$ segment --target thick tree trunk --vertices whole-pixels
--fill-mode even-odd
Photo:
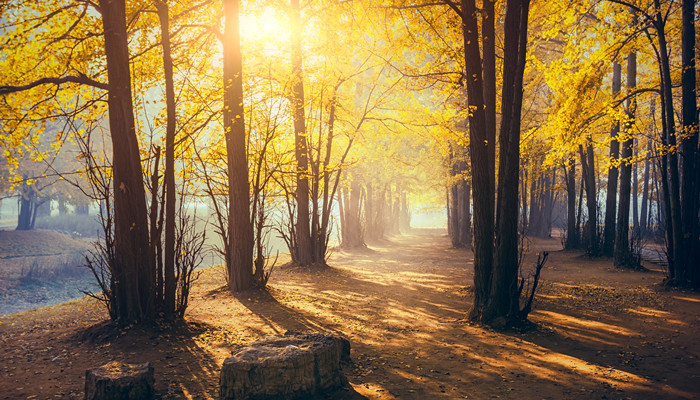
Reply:
[[[487,320],[502,318],[513,320],[520,319],[519,293],[517,289],[519,260],[518,255],[518,186],[520,159],[520,125],[523,91],[523,77],[526,60],[526,53],[529,0],[516,1],[509,0],[506,5],[504,51],[501,130],[499,136],[500,151],[499,158],[499,172],[496,225],[497,227],[495,265],[493,271],[492,290],[491,297],[486,310]]]
[[[607,256],[612,256],[614,251],[614,241],[616,230],[616,215],[617,197],[618,175],[619,151],[620,144],[618,138],[620,129],[620,125],[619,121],[615,121],[611,129],[610,138],[611,136],[610,147],[610,167],[608,171],[608,176],[606,200],[603,246],[603,254]],[[613,67],[612,89],[613,97],[617,96],[621,89],[621,66],[618,62],[614,62]]]
[[[700,287],[700,260],[699,223],[698,216],[700,209],[700,152],[698,146],[698,117],[696,84],[695,33],[695,0],[683,0],[682,6],[682,120],[684,137],[681,143],[681,149],[683,156],[682,206],[683,210],[682,215],[683,222],[682,231],[684,241],[681,245],[683,252],[685,276],[692,286]]]
[[[632,98],[627,101],[627,120],[624,134],[626,139],[622,144],[621,156],[619,208],[614,256],[614,265],[620,267],[636,267],[636,263],[632,256],[629,242],[630,202],[633,154],[633,137],[632,130],[634,126],[634,121],[636,109],[636,99]],[[634,90],[636,86],[636,52],[631,52],[627,58],[627,87],[628,91]]]
[[[489,166],[495,166],[496,139],[497,121],[496,99],[497,95],[496,84],[495,23],[495,0],[483,0],[482,26],[483,74],[485,117],[487,140],[486,148],[489,158]],[[492,184],[496,184],[492,179]],[[492,192],[496,189],[492,187]]]
[[[489,142],[489,133],[486,127],[484,92],[476,8],[474,0],[462,0],[461,5],[463,23],[462,28],[465,56],[467,92],[468,102],[471,111],[468,118],[470,145],[472,181],[474,201],[474,300],[470,318],[474,320],[485,320],[484,314],[487,302],[490,297],[493,268],[494,196],[494,166],[489,155],[491,151],[489,147],[496,144]]]
[[[661,176],[668,176],[669,181],[667,195],[664,200],[668,200],[668,212],[666,220],[670,236],[667,240],[669,260],[669,279],[675,283],[683,283],[685,279],[683,266],[685,262],[684,258],[682,224],[681,195],[679,173],[678,152],[670,151],[667,156],[667,170]],[[671,148],[676,148],[678,144],[675,129],[672,89],[669,54],[664,30],[665,24],[659,0],[653,0],[656,11],[654,23],[657,29],[657,38],[659,45],[658,49],[661,79],[662,99],[664,122],[667,144]],[[670,268],[672,263],[674,267]]]
[[[21,187],[19,199],[19,205],[18,222],[16,230],[29,230],[33,229],[32,218],[35,212],[36,191],[33,185],[27,185],[27,177],[25,174]]]
[[[290,14],[291,32],[291,58],[293,82],[292,87],[295,140],[295,149],[297,181],[296,194],[297,207],[296,212],[296,230],[297,260],[300,265],[311,265],[313,252],[310,231],[309,193],[308,170],[308,154],[306,133],[304,89],[302,55],[302,38],[301,15],[299,0],[291,0]]]
[[[104,35],[107,70],[109,85],[108,97],[109,121],[113,150],[114,218],[114,229],[115,257],[112,277],[114,301],[112,308],[118,322],[127,324],[152,320],[155,316],[154,300],[153,296],[154,286],[152,268],[149,264],[148,233],[148,222],[140,156],[133,111],[125,7],[125,0],[101,0],[100,5]]]
[[[229,235],[228,251],[229,255],[229,288],[233,291],[243,291],[253,287],[253,235],[250,212],[250,187],[248,173],[247,145],[244,118],[242,57],[240,44],[239,15],[239,0],[224,0],[225,19],[223,80],[224,90],[224,106],[223,110],[224,130],[226,135],[229,190],[229,219],[228,223]]]

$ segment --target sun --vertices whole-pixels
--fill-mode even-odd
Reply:
[[[271,46],[277,47],[281,44],[288,42],[290,29],[287,15],[282,11],[266,6],[260,11],[248,14],[242,14],[240,17],[240,27],[243,44],[248,43],[259,45],[266,47]]]

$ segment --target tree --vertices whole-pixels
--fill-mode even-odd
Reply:
[[[164,306],[166,314],[170,317],[175,310],[176,289],[175,284],[175,211],[176,202],[175,193],[175,145],[176,123],[176,111],[172,57],[171,52],[169,20],[169,7],[165,1],[157,0],[156,4],[161,30],[161,43],[163,50],[163,61],[166,96],[166,122],[165,169],[164,173],[165,187],[165,217],[164,256]]]
[[[503,85],[501,107],[502,116],[499,137],[500,152],[499,157],[499,172],[496,223],[496,263],[493,275],[493,287],[487,308],[484,312],[482,318],[488,321],[500,318],[505,319],[510,323],[520,322],[527,314],[521,315],[520,294],[518,287],[519,262],[518,257],[518,186],[520,159],[520,138],[523,91],[523,76],[526,62],[529,4],[529,0],[511,1],[506,2],[503,77]]]
[[[632,177],[633,149],[634,138],[633,132],[636,108],[636,99],[632,97],[627,100],[626,112],[627,110],[627,117],[625,122],[624,137],[622,144],[620,174],[620,186],[619,209],[617,224],[617,232],[615,240],[614,263],[617,266],[631,267],[634,268],[638,265],[639,261],[634,259],[630,248],[629,237],[631,181]],[[627,58],[627,86],[628,92],[632,92],[636,86],[636,72],[637,74],[636,52],[631,52]],[[633,18],[633,24],[636,24],[636,18]]]
[[[229,286],[234,292],[249,289],[253,286],[252,256],[253,248],[253,235],[250,217],[250,189],[248,177],[248,163],[243,100],[243,75],[238,16],[239,0],[228,0],[223,3],[226,23],[224,35],[224,72],[223,76],[224,94],[223,114],[224,118],[224,130],[226,137],[229,184],[229,245],[228,250],[229,264]]]
[[[476,4],[473,0],[463,0],[460,7],[451,2],[446,2],[461,16],[469,118],[469,136],[474,204],[474,303],[470,312],[470,319],[488,322],[513,321],[521,319],[517,289],[518,268],[517,257],[518,194],[520,130],[523,78],[526,57],[527,25],[530,1],[510,1],[506,2],[503,86],[501,107],[502,117],[499,137],[501,148],[499,163],[498,212],[496,219],[498,233],[494,247],[494,195],[493,188],[494,170],[489,147],[495,145],[489,139],[485,100],[490,94],[484,83],[486,78],[482,69]],[[485,47],[494,45],[484,35],[484,54],[491,54]],[[494,268],[494,255],[497,263]]]
[[[614,244],[616,221],[617,197],[619,150],[620,143],[618,137],[620,129],[619,121],[616,120],[611,127],[610,138],[610,166],[608,172],[608,179],[606,195],[603,250],[603,255],[612,256],[614,249]],[[619,94],[621,87],[621,65],[614,61],[613,66],[612,90],[613,98]]]
[[[679,277],[696,287],[700,286],[700,222],[698,217],[700,209],[700,152],[698,136],[699,127],[698,122],[696,75],[696,63],[695,47],[696,43],[695,2],[691,0],[682,0],[682,69],[681,73],[683,141],[681,147],[684,158],[683,169],[683,186],[682,190],[683,202],[683,235],[684,241],[681,245],[684,252],[682,271]]]
[[[296,210],[296,222],[295,230],[297,262],[301,265],[308,265],[312,263],[313,252],[310,225],[309,198],[308,159],[307,136],[305,116],[302,47],[301,43],[302,39],[301,9],[298,0],[292,0],[290,8],[292,73],[293,77],[292,88],[292,96],[295,142],[296,172],[296,189],[295,196],[297,205]]]

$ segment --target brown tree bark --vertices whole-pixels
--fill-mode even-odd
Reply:
[[[297,262],[301,265],[311,265],[313,256],[310,228],[309,195],[307,134],[306,130],[302,51],[301,38],[302,33],[301,20],[301,12],[299,0],[291,0],[290,14],[291,32],[290,38],[291,42],[291,58],[293,82],[292,87],[293,114],[295,137],[295,148],[297,183],[295,195],[297,204],[296,215],[296,228]]]
[[[614,241],[616,230],[617,188],[618,186],[618,176],[619,148],[620,146],[618,138],[620,129],[620,125],[619,121],[615,121],[611,127],[610,158],[611,165],[608,171],[608,179],[606,197],[605,219],[604,221],[603,254],[607,256],[612,256],[614,251]],[[621,87],[621,66],[616,60],[613,65],[612,92],[614,98],[619,94]]]
[[[135,129],[132,99],[127,36],[125,4],[124,0],[100,0],[109,86],[108,95],[109,121],[113,150],[114,220],[115,227],[114,238],[116,259],[113,268],[113,285],[114,303],[112,307],[118,322],[127,324],[153,320],[155,316],[152,269],[148,257],[148,222],[139,147]]]
[[[667,241],[669,260],[669,280],[673,283],[679,283],[686,279],[682,276],[684,261],[682,222],[681,197],[680,185],[678,155],[677,151],[669,151],[664,160],[666,166],[662,165],[662,176],[668,177],[668,186],[663,198],[667,205],[666,225],[668,230]],[[664,133],[665,144],[672,148],[676,148],[678,144],[675,127],[669,53],[665,33],[665,21],[659,0],[654,0],[655,13],[653,22],[657,31],[659,66],[661,78],[661,84]]]
[[[224,0],[225,28],[223,50],[223,80],[224,94],[223,117],[226,138],[229,188],[229,219],[228,223],[229,237],[228,249],[229,289],[237,292],[252,288],[254,283],[253,276],[253,235],[250,211],[250,187],[248,171],[247,145],[244,118],[243,91],[243,74],[239,24],[239,0]]]
[[[496,225],[496,262],[493,270],[492,291],[485,313],[487,320],[494,320],[498,318],[515,321],[520,319],[519,293],[517,289],[518,273],[518,186],[520,159],[520,125],[523,91],[523,77],[526,60],[529,0],[510,0],[506,3],[502,100],[502,117],[499,138],[500,151],[499,156],[499,172]]]
[[[579,151],[581,159],[582,173],[582,177],[585,188],[586,196],[586,202],[588,217],[588,221],[587,225],[584,229],[585,233],[587,249],[588,254],[592,256],[597,256],[599,251],[597,221],[597,212],[598,208],[595,175],[595,168],[593,148],[590,137],[585,148],[580,144]]]
[[[695,33],[695,0],[682,0],[682,79],[682,120],[684,136],[680,146],[683,154],[682,218],[683,222],[682,231],[684,241],[681,245],[683,250],[685,277],[691,286],[700,287],[700,261],[699,222],[698,217],[700,208],[700,152],[698,134],[698,117],[696,84]]]
[[[474,320],[485,320],[485,309],[491,294],[491,286],[493,269],[494,195],[494,166],[491,162],[489,146],[496,145],[488,141],[490,137],[486,125],[484,91],[476,7],[474,0],[462,0],[461,5],[462,29],[465,55],[467,93],[470,114],[468,118],[470,145],[472,180],[474,203],[474,300],[470,318]]]
[[[567,236],[565,245],[566,249],[574,249],[579,247],[579,234],[578,227],[576,223],[576,175],[575,160],[573,157],[568,160],[568,170],[565,166],[567,195]]]
[[[176,295],[175,278],[175,184],[174,150],[175,146],[176,112],[173,70],[169,29],[169,9],[167,3],[163,1],[157,1],[156,5],[161,28],[161,43],[163,50],[164,75],[166,94],[166,112],[165,165],[164,178],[166,191],[165,196],[165,213],[164,262],[164,311],[167,317],[172,317],[175,311],[175,299]]]
[[[627,120],[625,124],[625,135],[626,139],[622,144],[621,155],[619,209],[617,224],[617,232],[615,241],[614,260],[614,265],[620,267],[628,267],[637,268],[637,262],[633,260],[629,242],[629,233],[632,167],[633,147],[634,137],[632,134],[634,123],[636,108],[636,99],[633,97],[627,100]],[[627,58],[627,87],[628,91],[632,91],[636,86],[636,52],[631,52]]]

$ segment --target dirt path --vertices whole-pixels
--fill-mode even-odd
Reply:
[[[589,260],[574,252],[553,251],[543,273],[543,285],[532,318],[539,328],[526,333],[500,333],[461,321],[471,301],[472,252],[450,248],[448,238],[441,232],[424,230],[398,237],[355,253],[337,251],[329,260],[333,268],[308,270],[294,267],[276,269],[268,291],[233,296],[222,288],[222,274],[215,268],[205,270],[192,293],[187,329],[176,334],[130,329],[119,332],[99,324],[106,319],[104,311],[88,299],[0,318],[0,398],[81,398],[85,369],[114,359],[135,362],[151,361],[155,365],[157,389],[163,398],[217,398],[218,369],[234,345],[249,342],[265,334],[309,330],[335,332],[351,339],[353,364],[344,369],[354,389],[333,394],[329,398],[360,399],[507,398],[518,399],[606,399],[700,398],[700,344],[697,340],[700,324],[700,295],[693,293],[657,291],[651,286],[662,279],[662,273],[621,272],[608,267],[610,260]],[[557,240],[532,242],[526,264],[532,265],[535,251],[560,248]]]

